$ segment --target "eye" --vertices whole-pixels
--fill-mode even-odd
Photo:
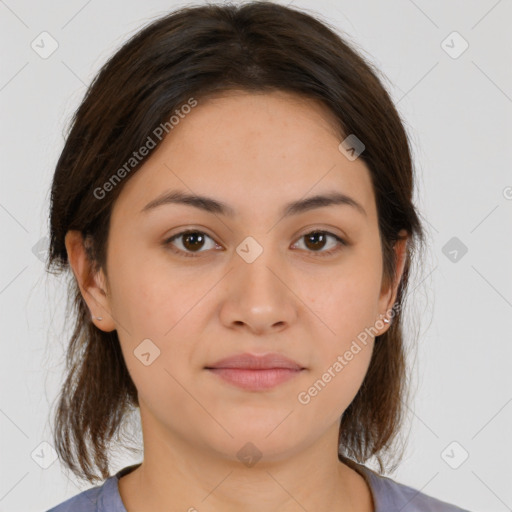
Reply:
[[[320,256],[329,256],[341,250],[342,246],[348,246],[347,242],[338,236],[328,231],[314,230],[301,236],[299,240],[305,239],[305,244],[308,249],[313,249],[307,252],[319,253]],[[329,238],[335,241],[331,243],[331,248],[327,250],[320,250],[325,247],[326,243]]]
[[[196,257],[196,253],[205,252],[217,246],[215,242],[210,236],[203,232],[198,230],[186,230],[174,235],[163,242],[164,246],[169,246],[173,252],[186,257]],[[315,230],[301,236],[299,240],[305,239],[306,251],[316,253],[320,256],[329,256],[341,250],[342,246],[348,246],[347,242],[338,236],[328,231]],[[331,238],[331,248],[324,250],[326,243]],[[208,239],[213,244],[209,247],[205,244]],[[294,246],[298,245],[297,241]]]
[[[200,250],[204,247],[206,239],[212,240],[214,248],[216,245],[212,238],[205,233],[198,230],[188,230],[179,233],[164,241],[164,246],[170,246],[171,250],[174,252],[187,257],[195,257],[194,253],[205,252]],[[177,248],[174,244],[174,240],[180,240],[178,245],[182,246]],[[208,246],[205,250],[209,250]]]

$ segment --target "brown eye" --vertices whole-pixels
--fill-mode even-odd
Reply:
[[[327,236],[322,232],[314,232],[304,236],[306,245],[309,249],[314,250],[319,250],[323,248],[326,244]]]
[[[205,238],[203,234],[198,232],[191,232],[183,235],[182,241],[183,246],[188,250],[195,251],[201,249],[205,242]]]
[[[208,252],[209,249],[214,249],[217,245],[213,239],[205,233],[198,230],[188,230],[179,233],[164,241],[164,245],[169,247],[177,254],[189,257],[193,257],[203,252]],[[340,247],[349,245],[342,239],[336,235],[327,231],[315,230],[300,237],[300,241],[304,240],[305,250],[310,253],[316,253],[320,256],[330,256],[342,249]],[[208,248],[208,240],[212,244]],[[324,250],[327,246],[328,250]]]
[[[300,240],[304,239],[306,248],[308,252],[312,252],[319,253],[320,256],[328,255],[332,255],[340,250],[340,246],[344,246],[348,245],[345,241],[336,235],[330,232],[317,230],[306,234],[301,237]],[[329,239],[334,240],[329,247]],[[322,250],[328,245],[328,250]]]
[[[214,248],[215,244],[212,238],[207,235],[207,234],[197,230],[189,230],[177,234],[168,239],[164,243],[164,245],[171,245],[172,250],[185,256],[194,256],[195,253],[205,252],[212,247],[207,248],[205,251],[202,250],[207,240],[212,240]],[[174,244],[175,240],[181,243]]]

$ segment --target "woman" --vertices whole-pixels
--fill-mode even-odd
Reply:
[[[280,511],[455,511],[460,509],[395,482],[363,465],[373,455],[383,471],[386,459],[396,455],[393,443],[402,421],[406,377],[401,315],[413,256],[425,237],[412,200],[413,172],[407,136],[390,98],[370,66],[324,23],[295,9],[264,2],[233,6],[207,6],[182,9],[153,22],[125,44],[100,71],[75,115],[52,185],[50,269],[72,270],[71,289],[77,319],[68,352],[69,373],[62,390],[56,416],[55,446],[63,462],[80,478],[107,481],[55,507],[51,511]],[[108,445],[132,410],[140,409],[144,451],[143,461],[110,475]]]

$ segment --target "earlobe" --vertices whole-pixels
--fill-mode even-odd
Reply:
[[[69,263],[79,287],[83,298],[87,304],[91,317],[91,321],[100,329],[107,332],[113,331],[116,327],[111,314],[111,308],[109,299],[106,292],[107,288],[106,278],[102,269],[95,270],[93,264],[88,255],[82,233],[76,230],[71,230],[66,233],[65,242]]]
[[[392,321],[389,314],[395,304],[398,288],[401,281],[407,257],[407,245],[408,239],[406,230],[401,230],[399,234],[402,238],[395,243],[394,248],[396,255],[396,276],[395,281],[388,286],[386,290],[383,290],[381,297],[381,306],[384,310],[380,318],[384,320],[386,327],[379,335],[382,335],[389,327]],[[388,318],[389,322],[386,321]]]

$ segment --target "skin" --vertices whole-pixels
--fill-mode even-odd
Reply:
[[[365,328],[373,327],[393,306],[405,259],[405,243],[397,243],[398,278],[392,286],[383,286],[382,261],[376,206],[368,168],[361,159],[351,161],[337,149],[341,140],[331,113],[318,103],[281,92],[251,94],[237,90],[199,103],[147,158],[140,170],[127,181],[113,207],[106,268],[91,274],[79,231],[69,231],[65,239],[69,260],[91,312],[98,330],[117,330],[126,364],[138,391],[144,443],[143,465],[120,479],[120,493],[128,512],[161,510],[198,511],[362,511],[374,511],[370,490],[361,475],[338,460],[337,443],[340,417],[360,388],[372,356],[373,338],[306,406],[296,398],[325,373]],[[245,391],[227,383],[203,368],[219,359],[241,352],[278,352],[300,363],[307,370],[269,391]],[[233,218],[206,212],[187,205],[168,204],[140,213],[146,204],[170,189],[213,197],[231,206],[236,212]],[[329,205],[285,218],[278,213],[287,202],[335,190],[349,195],[363,206],[366,215],[347,205]],[[160,349],[160,355],[147,367],[133,353],[147,337]],[[250,235],[264,250],[253,263],[246,262],[235,250]],[[241,462],[236,453],[249,441],[263,454],[251,468]],[[197,241],[187,244],[183,237],[163,244],[173,235],[191,227],[208,235],[202,246]],[[327,230],[350,244],[342,247],[333,237],[309,246],[305,235],[314,230]],[[170,247],[194,254],[192,258],[174,253]],[[333,248],[340,250],[329,256],[319,254]],[[390,325],[379,323],[381,335]]]

